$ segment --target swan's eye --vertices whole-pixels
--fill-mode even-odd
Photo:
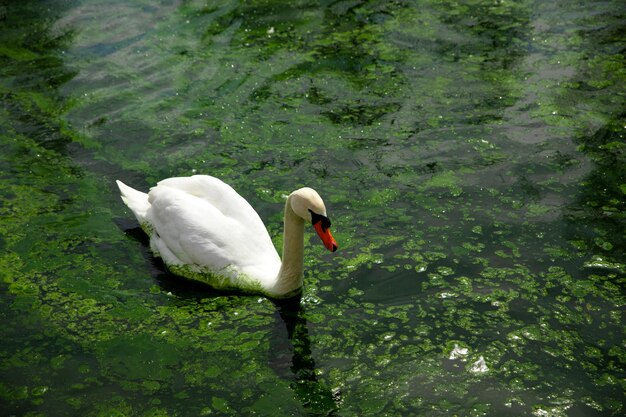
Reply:
[[[314,225],[318,223],[319,222],[321,222],[322,228],[324,231],[330,228],[331,224],[331,222],[329,218],[325,216],[321,215],[318,214],[309,209],[310,214],[311,212],[312,220],[312,224]]]

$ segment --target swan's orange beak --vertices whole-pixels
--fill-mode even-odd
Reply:
[[[313,225],[318,235],[321,239],[325,246],[329,251],[334,252],[338,249],[338,245],[331,233],[329,228],[323,226],[323,221],[319,221],[313,224]]]

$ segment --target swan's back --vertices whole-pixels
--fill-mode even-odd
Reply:
[[[163,180],[157,183],[157,186],[151,188],[149,195],[149,201],[152,205],[157,195],[163,195],[158,192],[164,187],[180,191],[205,201],[224,215],[246,225],[251,232],[259,234],[267,234],[266,229],[262,221],[253,207],[230,186],[219,179],[211,176],[203,175],[195,175],[190,177],[174,177]]]

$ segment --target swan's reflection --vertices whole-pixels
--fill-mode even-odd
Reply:
[[[283,300],[274,301],[277,311],[285,326],[286,338],[283,330],[278,332],[278,337],[274,337],[270,347],[270,365],[277,374],[284,378],[291,379],[291,386],[296,396],[306,410],[312,415],[334,415],[337,410],[338,393],[333,394],[331,390],[317,379],[314,359],[312,355],[307,323],[301,301],[301,296]]]

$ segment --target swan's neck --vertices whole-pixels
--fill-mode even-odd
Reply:
[[[303,274],[304,266],[303,262],[304,246],[304,221],[300,216],[296,215],[291,206],[291,195],[286,202],[284,214],[284,227],[283,254],[281,267],[277,279],[275,290],[283,294],[288,294],[299,290],[303,284]]]

